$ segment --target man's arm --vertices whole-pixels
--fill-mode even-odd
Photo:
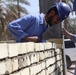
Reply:
[[[26,16],[13,21],[10,23],[9,22],[8,28],[12,34],[15,38],[17,42],[20,42],[22,38],[27,37],[25,36],[29,36],[29,34],[24,31],[28,30],[28,28],[32,25],[30,24],[33,19],[34,18],[30,15],[28,15]]]
[[[65,36],[69,39],[71,39],[73,36],[73,34],[69,32],[63,27],[62,30]]]

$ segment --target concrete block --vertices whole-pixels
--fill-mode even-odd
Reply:
[[[39,49],[40,44],[39,43],[35,43],[35,51],[40,51],[40,47]]]
[[[45,50],[53,48],[53,44],[49,42],[45,43],[44,46]]]
[[[15,43],[11,43],[9,44],[8,44],[9,56],[10,57],[18,56],[19,44]]]
[[[51,57],[52,55],[51,51],[49,50],[50,51],[46,51],[44,52],[45,58]]]
[[[56,63],[60,66],[61,65],[61,61],[59,61]]]
[[[39,53],[35,53],[35,59],[34,57],[35,62],[39,62]]]
[[[44,43],[39,43],[39,47],[40,51],[44,51]]]
[[[54,56],[55,54],[53,49],[51,52],[51,56]]]
[[[60,60],[61,59],[60,55],[57,55],[57,60]]]
[[[31,54],[30,54],[26,56],[27,65],[29,66],[31,63]]]
[[[40,63],[36,65],[37,71],[37,73],[41,71],[41,63]]]
[[[38,68],[36,67],[36,63],[34,66],[33,64],[30,68],[30,75],[36,75]]]
[[[4,61],[2,62],[0,62],[0,74],[2,75],[6,73],[6,66]]]
[[[25,67],[31,64],[30,59],[28,56],[29,55],[24,55],[23,58],[24,56],[23,61],[23,66]]]
[[[27,42],[26,44],[27,48],[27,52],[33,52],[34,50],[34,43],[32,42]]]
[[[39,62],[39,53],[34,53],[36,52],[29,54],[28,54],[26,58],[28,63],[28,65],[38,62]]]
[[[11,59],[7,59],[5,63],[6,67],[6,69],[7,73],[11,73],[13,71],[12,68],[12,63]]]
[[[53,65],[49,67],[47,71],[49,71],[46,73],[50,73],[54,72],[56,66],[54,65]]]
[[[55,57],[51,58],[50,58],[46,60],[46,67],[50,66],[50,65],[55,63]]]
[[[39,60],[43,60],[45,57],[44,52],[39,52]]]
[[[16,57],[11,60],[12,62],[12,71],[17,71],[18,69],[18,59]]]
[[[41,70],[43,71],[39,74],[42,75],[46,75],[45,70]]]
[[[32,53],[31,56],[31,63],[39,62],[39,54],[37,53]]]
[[[45,69],[45,61],[44,61],[42,62],[41,63],[41,69]]]
[[[59,49],[57,49],[55,50],[57,54],[61,53],[61,50]]]
[[[26,55],[22,55],[24,56],[19,56],[18,59],[19,69],[23,68],[24,67],[28,66],[28,61],[26,60],[28,60]]]
[[[0,59],[2,59],[8,57],[8,53],[7,44],[5,43],[1,43],[0,46]]]
[[[60,67],[61,71],[63,70],[63,66]]]
[[[51,67],[48,67],[47,71],[47,75],[51,75],[52,72],[50,71],[51,69]]]
[[[23,69],[20,71],[20,75],[30,75],[29,70],[29,68],[24,68],[26,69]]]
[[[23,54],[27,53],[27,48],[26,43],[19,43],[20,47],[19,50],[19,54]]]

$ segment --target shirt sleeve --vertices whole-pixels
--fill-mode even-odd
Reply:
[[[15,38],[17,42],[20,42],[22,38],[27,37],[25,36],[29,36],[29,34],[25,32],[26,30],[26,28],[27,30],[30,25],[31,27],[31,24],[30,24],[33,19],[33,16],[31,15],[27,15],[14,21],[10,23],[9,22],[8,28],[12,34]]]
[[[72,41],[76,43],[76,35],[74,34],[71,39]]]

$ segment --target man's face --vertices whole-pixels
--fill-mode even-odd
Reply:
[[[60,22],[60,18],[58,14],[55,14],[55,11],[53,10],[46,16],[46,18],[47,16],[46,21],[50,26],[58,24]]]

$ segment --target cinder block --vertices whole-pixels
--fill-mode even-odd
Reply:
[[[55,55],[54,50],[51,50],[51,56],[54,56]]]
[[[56,63],[60,66],[61,65],[61,61],[59,61]]]
[[[39,62],[39,53],[35,53],[35,61],[38,62]]]
[[[39,43],[39,47],[40,51],[44,51],[44,43]]]
[[[6,67],[6,71],[9,73],[11,73],[13,71],[12,68],[12,63],[11,59],[7,59],[5,63]]]
[[[53,65],[48,68],[48,73],[50,73],[55,72],[53,71],[57,68],[55,67],[57,66]]]
[[[37,71],[37,73],[41,71],[41,63],[40,63],[36,65]]]
[[[55,50],[57,54],[61,53],[61,50],[59,49],[57,49]]]
[[[28,66],[28,61],[26,60],[28,60],[26,55],[22,55],[24,56],[19,56],[18,59],[19,69],[23,68],[24,67]]]
[[[27,53],[27,48],[26,43],[21,43],[19,44],[20,46],[18,54],[19,52],[19,54],[23,54]]]
[[[63,66],[60,67],[61,71],[63,70]]]
[[[52,72],[50,71],[51,69],[51,67],[48,67],[47,70],[47,75],[51,75]]]
[[[26,56],[27,65],[29,66],[31,63],[31,55],[30,54]]]
[[[45,61],[44,61],[42,62],[41,63],[41,69],[45,69]]]
[[[13,57],[18,55],[19,45],[16,43],[10,43],[12,44],[8,44],[9,56],[9,57]]]
[[[8,57],[8,53],[7,44],[5,43],[1,43],[0,46],[0,59],[2,59]]]
[[[29,68],[24,68],[26,69],[23,69],[20,71],[20,75],[30,75]]]
[[[40,51],[39,45],[40,47],[39,43],[35,43],[35,51]]]
[[[27,52],[33,52],[34,50],[34,43],[32,42],[27,42],[26,44],[27,48]]]
[[[41,70],[43,71],[39,74],[37,75],[46,75],[45,70]]]
[[[60,55],[57,55],[57,60],[60,60],[61,59]]]
[[[51,51],[46,51],[44,52],[45,58],[47,58],[52,56],[52,55]]]
[[[50,58],[46,60],[46,67],[50,66],[50,65],[55,63],[55,57],[51,58]]]
[[[32,53],[29,55],[28,56],[28,62],[31,62],[31,64],[38,62],[39,62],[39,53],[34,53],[36,52]]]
[[[44,52],[39,52],[39,60],[43,60],[45,57]]]
[[[2,75],[6,73],[6,66],[4,61],[2,62],[0,62],[0,74]]]
[[[44,46],[45,50],[53,48],[53,44],[50,42],[48,42],[44,44]]]
[[[12,62],[12,71],[14,71],[18,70],[18,59],[16,57],[11,60]]]
[[[24,55],[23,58],[24,56],[23,63],[24,63],[23,66],[25,67],[31,64],[30,59],[28,56],[29,55]]]
[[[39,54],[37,53],[32,53],[31,56],[31,63],[39,62]]]
[[[30,68],[30,75],[36,75],[38,68],[37,69],[36,65],[32,65]]]

